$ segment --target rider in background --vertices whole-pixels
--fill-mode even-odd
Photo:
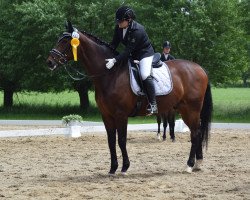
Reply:
[[[161,61],[165,62],[163,61],[173,60],[175,59],[173,55],[172,57],[171,53],[170,55],[171,45],[169,41],[165,41],[163,44],[163,51],[161,57]]]
[[[160,127],[161,121],[163,121],[163,125],[164,129],[163,139],[165,140],[166,136],[166,129],[169,123],[169,130],[171,138],[174,143],[175,139],[174,129],[175,125],[175,111],[176,110],[172,109],[167,113],[158,114],[157,116],[158,130],[158,134],[156,135],[160,135]],[[165,41],[162,46],[163,50],[160,60],[164,62],[170,60],[174,60],[175,58],[170,53],[171,45],[169,41]]]
[[[152,63],[154,52],[153,48],[149,40],[147,33],[142,25],[135,21],[135,14],[133,10],[127,6],[122,6],[116,10],[116,23],[113,39],[111,45],[116,49],[120,42],[125,46],[124,52],[115,57],[110,59],[106,59],[107,63],[106,62],[106,66],[109,70],[113,67],[116,62],[120,62],[131,58],[134,60],[139,60],[139,68],[145,91],[147,95],[150,106],[148,107],[149,114],[154,114],[158,112],[155,94],[155,90],[152,77],[151,78]]]

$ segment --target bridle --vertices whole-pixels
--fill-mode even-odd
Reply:
[[[50,55],[52,56],[53,60],[57,62],[62,65],[64,65],[64,69],[73,80],[78,81],[83,79],[87,77],[86,75],[73,68],[72,68],[75,72],[77,75],[81,75],[81,78],[75,77],[71,74],[69,70],[65,64],[68,62],[67,58],[67,54],[64,52],[67,52],[71,46],[72,45],[67,45],[69,46],[65,47],[63,51],[61,52],[58,50],[54,48],[50,51]],[[71,33],[67,32],[64,32],[62,36],[62,37],[59,38],[57,44],[58,44],[65,38],[72,38]]]
[[[71,47],[69,44],[66,48],[65,46],[65,49],[61,52],[58,50],[54,48],[50,51],[50,54],[54,60],[58,62],[58,63],[63,65],[67,63],[68,62],[67,58],[67,54],[64,52],[67,52]],[[60,38],[59,39],[57,43],[57,44],[61,43],[59,42],[65,38],[71,38],[71,34],[67,32],[64,32],[62,37]]]
[[[71,69],[77,74],[81,76],[81,78],[78,78],[74,77],[66,66],[65,64],[68,62],[67,55],[65,52],[67,52],[71,47],[70,43],[69,45],[65,47],[63,51],[61,52],[58,50],[54,48],[50,51],[50,54],[54,61],[58,62],[59,64],[64,65],[64,67],[69,76],[74,80],[77,81],[81,80],[87,77],[90,78],[96,78],[107,75],[116,71],[117,67],[112,70],[108,71],[110,72],[105,72],[100,74],[90,75],[86,75],[73,68]],[[62,37],[59,38],[57,44],[59,44],[63,39],[68,38],[72,38],[72,37],[71,33],[67,32],[64,32],[62,36]]]

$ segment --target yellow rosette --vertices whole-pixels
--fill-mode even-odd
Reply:
[[[79,46],[80,42],[78,38],[72,38],[71,41],[72,50],[74,59],[74,61],[77,61],[77,47]]]

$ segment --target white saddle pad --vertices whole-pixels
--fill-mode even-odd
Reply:
[[[172,90],[173,86],[172,79],[168,66],[164,63],[163,64],[161,67],[152,69],[152,75],[155,88],[156,96],[166,95],[170,93]],[[130,61],[129,63],[130,82],[130,83],[132,91],[137,95],[145,95],[145,93],[142,93],[142,91],[140,87],[137,83],[133,74],[132,70],[130,66]]]

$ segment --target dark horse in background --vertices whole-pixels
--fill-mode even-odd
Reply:
[[[169,126],[169,130],[170,138],[172,142],[175,142],[175,136],[174,132],[175,124],[175,119],[176,111],[173,109],[168,112],[169,113],[157,114],[156,118],[157,118],[158,129],[157,134],[157,139],[160,140],[161,138],[160,130],[161,122],[163,122],[163,135],[162,137],[164,142],[166,139],[166,131],[168,124]]]
[[[77,49],[77,53],[79,60],[83,65],[87,74],[92,80],[95,87],[95,99],[102,116],[103,121],[106,129],[111,158],[110,174],[115,174],[118,167],[118,162],[116,150],[116,137],[118,134],[118,144],[122,153],[123,162],[121,172],[125,174],[130,165],[130,163],[126,147],[127,137],[127,130],[128,118],[134,110],[139,97],[134,94],[130,86],[128,63],[120,63],[116,65],[110,70],[106,69],[105,64],[105,59],[114,57],[115,52],[110,46],[94,36],[83,31],[78,31],[79,35],[80,44]],[[171,93],[167,95],[157,97],[158,110],[159,114],[168,113],[173,107],[179,112],[183,120],[189,128],[191,133],[191,148],[187,164],[187,172],[191,173],[194,168],[199,168],[198,164],[203,160],[203,147],[207,145],[209,137],[211,116],[212,112],[212,99],[210,86],[206,72],[197,64],[186,60],[173,60],[168,63],[173,82],[173,89]],[[53,70],[60,64],[64,64],[73,59],[72,49],[70,44],[72,32],[77,31],[68,21],[67,30],[58,41],[54,49],[53,48],[47,60],[48,67]],[[137,116],[145,116],[148,103],[146,98],[144,98],[140,109]]]

